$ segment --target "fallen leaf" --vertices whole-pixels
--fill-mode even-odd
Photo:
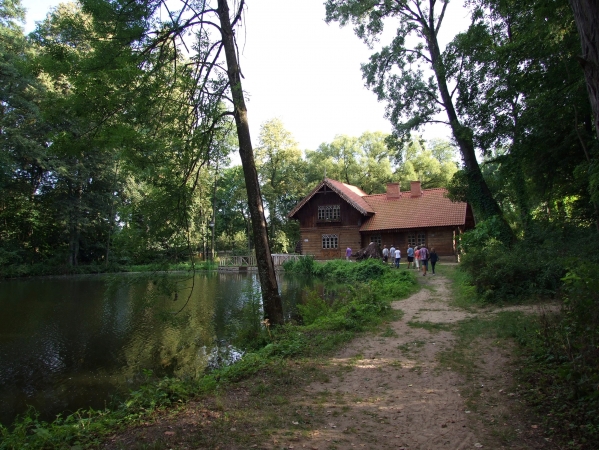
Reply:
[[[474,447],[478,448],[482,448],[483,446],[483,445],[479,443],[475,443],[474,446]]]
[[[531,425],[531,428],[536,429],[539,427],[536,425]]]
[[[175,432],[171,431],[165,431],[164,434],[170,436],[175,435]]]

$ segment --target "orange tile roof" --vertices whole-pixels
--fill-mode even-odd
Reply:
[[[467,204],[463,202],[453,202],[446,197],[446,189],[437,188],[433,189],[422,190],[422,196],[411,198],[411,191],[401,192],[400,197],[395,199],[388,199],[386,194],[369,195],[362,198],[372,207],[376,214],[371,217],[361,226],[360,231],[375,231],[382,230],[464,225],[466,222]]]
[[[288,215],[290,219],[325,185],[335,192],[346,201],[364,215],[370,215],[375,213],[370,204],[363,199],[368,195],[358,187],[327,178],[325,178],[322,182],[307,195]]]

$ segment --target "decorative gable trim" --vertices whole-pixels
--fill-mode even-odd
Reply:
[[[368,203],[363,199],[367,194],[357,187],[348,185],[331,179],[326,178],[315,188],[286,216],[289,218],[293,218],[302,207],[315,195],[324,187],[329,189],[334,192],[363,215],[368,216],[374,214],[374,211]]]

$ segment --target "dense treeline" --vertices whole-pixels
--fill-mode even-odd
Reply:
[[[198,84],[198,74],[192,69],[194,61],[176,48],[151,42],[142,46],[149,16],[140,3],[138,10],[128,11],[129,22],[121,23],[102,10],[102,2],[68,3],[57,6],[29,37],[22,33],[23,10],[18,0],[3,0],[1,5],[2,85],[0,201],[0,269],[5,276],[39,273],[114,270],[125,265],[188,260],[191,255],[210,256],[215,249],[247,253],[254,247],[243,168],[230,165],[231,155],[238,150],[233,123],[216,95],[207,95]],[[450,143],[436,141],[428,149],[420,138],[405,146],[403,158],[393,159],[382,133],[367,133],[359,137],[339,136],[332,142],[304,153],[278,119],[263,124],[255,153],[263,199],[268,213],[269,236],[273,252],[293,251],[300,234],[296,223],[287,221],[286,214],[325,174],[373,192],[383,192],[387,181],[420,178],[428,186],[445,185],[458,167]],[[217,77],[210,93],[222,88]],[[113,33],[118,39],[102,38]]]
[[[225,161],[232,147],[227,139],[231,126],[219,102],[204,98],[192,112],[186,98],[200,94],[191,73],[184,64],[174,65],[179,56],[164,49],[154,55],[142,54],[120,41],[100,38],[111,31],[111,24],[97,20],[73,3],[59,5],[30,36],[23,36],[19,23],[24,15],[18,1],[2,1],[1,17],[2,49],[2,106],[1,121],[2,157],[0,213],[1,221],[0,265],[7,266],[41,263],[51,266],[71,266],[129,261],[147,262],[159,255],[177,258],[183,249],[197,245],[198,230],[204,229],[212,212],[210,187],[213,169]],[[134,34],[141,23],[130,22],[120,35]]]

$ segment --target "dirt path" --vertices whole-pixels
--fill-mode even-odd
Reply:
[[[311,382],[306,391],[290,399],[308,410],[318,405],[326,409],[326,422],[309,433],[291,440],[276,435],[265,448],[343,449],[347,448],[394,449],[539,448],[552,448],[549,441],[542,437],[540,427],[523,419],[517,393],[509,391],[513,386],[512,380],[506,375],[507,353],[491,346],[481,349],[481,360],[476,374],[469,379],[439,365],[437,355],[455,344],[453,333],[446,331],[430,331],[475,315],[450,306],[449,279],[438,276],[419,277],[424,286],[422,290],[406,300],[394,302],[393,307],[404,312],[403,318],[390,324],[382,334],[357,338],[332,359],[329,369],[331,375],[328,382]],[[410,325],[419,321],[424,328]],[[468,400],[463,397],[463,392],[468,392]]]
[[[136,449],[220,449],[408,449],[556,449],[541,426],[520,401],[519,388],[508,375],[516,369],[510,366],[511,347],[504,342],[489,342],[476,337],[465,351],[452,331],[457,322],[477,315],[489,315],[497,311],[469,312],[450,306],[450,282],[444,275],[417,277],[424,289],[407,299],[393,303],[393,308],[403,312],[403,318],[389,323],[379,333],[359,336],[332,358],[303,362],[287,360],[260,376],[239,383],[233,388],[185,405],[179,411],[167,412],[144,424],[114,435],[101,448],[111,450]],[[463,360],[455,351],[456,347],[469,354]],[[523,307],[529,313],[535,308]]]

